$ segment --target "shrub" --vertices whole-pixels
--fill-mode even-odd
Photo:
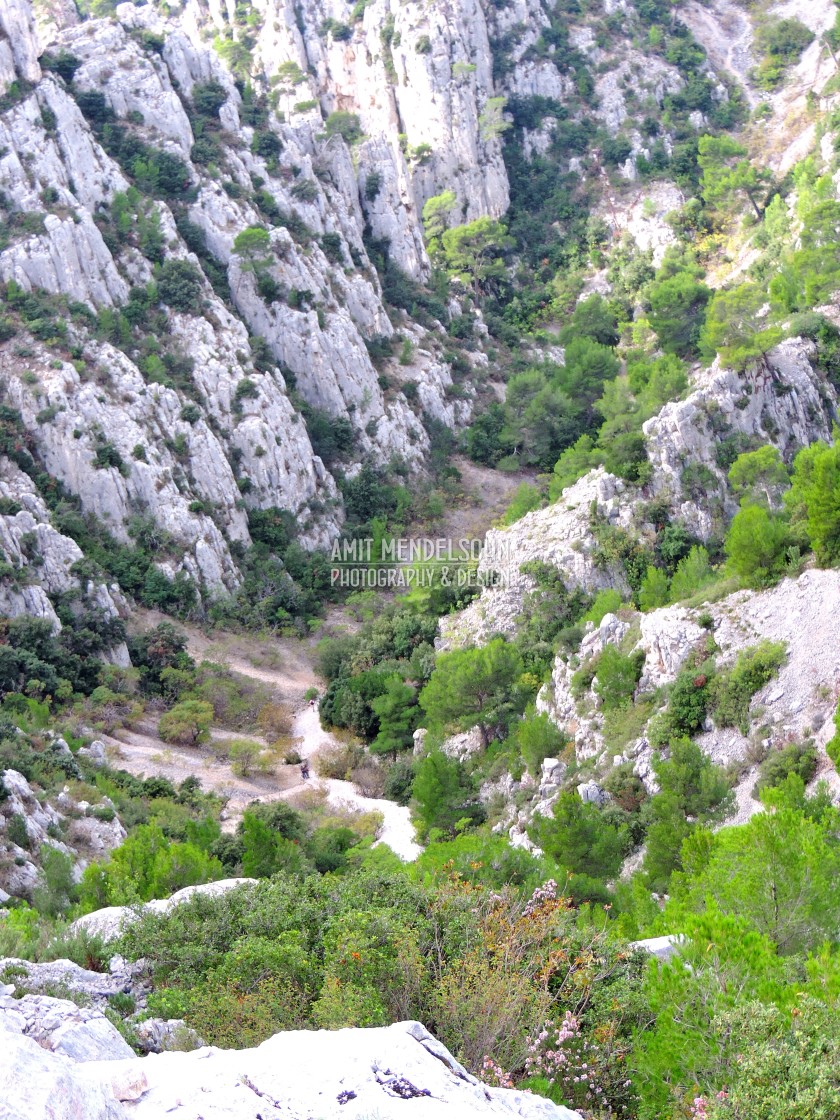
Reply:
[[[769,513],[763,506],[749,505],[740,509],[731,522],[724,545],[729,565],[745,586],[759,587],[771,582],[782,574],[786,560],[786,553],[790,538],[789,526],[782,517]]]
[[[125,464],[119,451],[110,443],[104,443],[97,447],[94,456],[94,466],[98,469],[103,469],[114,468],[123,473],[125,468]]]
[[[38,911],[48,917],[53,917],[66,912],[76,899],[78,892],[74,874],[74,863],[71,856],[48,844],[42,844],[40,851],[41,868],[33,893],[33,904]]]
[[[15,813],[8,819],[8,823],[6,829],[6,835],[9,842],[21,848],[29,850],[30,842],[25,819],[23,815],[19,813]]]
[[[709,697],[709,679],[707,673],[700,669],[686,668],[679,673],[670,691],[668,707],[664,713],[651,722],[648,736],[651,743],[655,747],[668,745],[672,740],[692,736],[700,730],[705,719]]]
[[[836,1016],[832,1008],[811,996],[803,995],[793,1012],[756,1001],[745,1005],[714,1021],[714,1030],[719,1037],[737,1039],[737,1057],[730,1057],[722,1071],[728,1091],[708,1102],[708,1120],[732,1120],[736,1117],[760,1117],[764,1120],[784,1120],[800,1111],[802,1100],[814,1101],[809,1107],[813,1120],[831,1120],[840,1110],[840,1040]]]
[[[170,260],[162,266],[158,280],[158,294],[161,301],[175,311],[194,314],[199,314],[202,309],[202,294],[203,288],[201,272],[188,261]]]
[[[814,40],[814,33],[797,18],[768,19],[759,26],[756,36],[758,47],[764,51],[765,55],[754,74],[754,78],[763,89],[772,90],[778,87],[781,82],[787,67],[795,63],[805,49]]]
[[[439,750],[432,750],[417,764],[412,792],[426,833],[433,828],[440,829],[451,835],[454,831],[456,824],[465,818],[473,817],[480,806],[475,803],[473,789],[464,771],[456,759],[451,758]]]
[[[110,905],[123,905],[155,898],[165,898],[183,887],[221,878],[224,873],[221,863],[191,843],[170,843],[158,825],[140,825],[113,853],[106,864],[91,863],[85,871],[80,886],[81,909],[86,913]]]
[[[791,743],[779,750],[773,751],[761,764],[758,778],[752,792],[753,798],[758,798],[764,789],[782,785],[790,774],[797,774],[806,785],[811,781],[816,772],[818,762],[816,749],[812,740],[802,743]]]
[[[234,407],[241,404],[244,399],[253,399],[259,397],[259,387],[251,378],[241,378],[237,384],[234,393]]]
[[[207,117],[217,117],[220,109],[227,99],[227,94],[224,88],[218,83],[212,80],[204,83],[196,83],[193,87],[191,97],[196,112]]]
[[[367,201],[373,201],[378,195],[381,189],[383,179],[382,174],[378,171],[373,171],[366,176],[364,188],[364,196]]]
[[[764,641],[758,645],[741,651],[732,669],[725,673],[720,673],[713,682],[711,690],[711,712],[718,726],[737,726],[745,735],[748,729],[750,704],[753,694],[774,678],[785,659],[786,651],[785,643],[775,643]]]
[[[383,790],[383,796],[402,805],[406,805],[410,802],[415,770],[415,765],[412,757],[398,756],[396,760],[390,765],[386,773]]]
[[[595,690],[601,699],[604,709],[609,710],[625,706],[631,700],[643,668],[645,657],[644,650],[638,651],[631,655],[626,655],[620,652],[614,644],[607,644],[598,659]]]
[[[347,143],[352,145],[361,139],[363,135],[358,115],[344,110],[337,110],[329,114],[325,122],[325,130],[328,137],[341,136]]]
[[[597,628],[607,613],[616,613],[621,607],[622,603],[621,595],[617,590],[609,588],[598,592],[591,607],[583,617],[584,622],[591,621]]]
[[[524,762],[532,776],[539,777],[544,759],[550,757],[559,758],[568,745],[569,739],[546,714],[529,711],[513,729],[512,737]]]
[[[159,736],[166,741],[187,745],[194,745],[207,739],[213,716],[213,707],[205,701],[187,700],[176,705],[161,717],[158,727]]]
[[[543,502],[542,494],[539,488],[531,484],[523,482],[517,488],[502,518],[502,524],[509,527],[528,513],[540,508]]]
[[[641,611],[649,611],[666,605],[670,597],[670,582],[666,573],[660,568],[648,566],[646,574],[639,591],[639,606]]]
[[[649,822],[644,870],[649,887],[657,891],[667,890],[671,873],[681,866],[683,841],[701,825],[721,821],[735,804],[727,776],[722,768],[714,765],[697,744],[686,738],[671,739],[669,758],[659,757],[653,765],[661,790],[652,797],[646,808],[646,815]]]
[[[67,82],[72,82],[76,71],[82,64],[81,59],[62,48],[56,56],[46,51],[39,60],[42,69],[56,73]]]
[[[710,563],[707,550],[701,546],[693,546],[686,557],[679,562],[671,582],[670,597],[675,602],[690,598],[705,587],[714,581],[715,575]]]
[[[532,826],[532,835],[543,851],[571,873],[583,875],[596,880],[605,880],[614,876],[620,868],[627,846],[626,830],[609,822],[602,810],[593,804],[584,802],[574,792],[566,791],[560,794],[553,808],[553,818],[538,817]]]
[[[840,489],[840,442],[830,446],[820,440],[802,450],[795,457],[791,488],[785,495],[785,504],[790,512],[792,528],[809,539],[819,565],[830,566],[840,561],[840,502],[836,499]]]
[[[228,752],[233,772],[239,776],[246,777],[250,775],[254,769],[264,769],[264,761],[261,757],[262,751],[260,744],[252,740],[244,739],[236,739],[229,744]]]
[[[834,716],[835,734],[826,745],[826,752],[836,767],[840,766],[840,705],[839,703]]]
[[[256,130],[251,143],[251,152],[263,158],[270,163],[276,160],[282,150],[283,145],[279,137],[273,132],[266,130]]]

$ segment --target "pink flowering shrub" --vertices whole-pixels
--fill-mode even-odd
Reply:
[[[539,1033],[530,1040],[526,1068],[528,1076],[549,1087],[544,1091],[551,1099],[595,1116],[631,1116],[635,1097],[625,1064],[626,1047],[616,1045],[609,1031],[596,1030],[592,1037],[586,1037],[576,1016],[567,1010],[559,1023],[547,1021]]]
[[[480,1075],[481,1080],[487,1084],[492,1086],[506,1088],[513,1088],[514,1084],[510,1074],[506,1073],[491,1057],[485,1055],[483,1059]]]

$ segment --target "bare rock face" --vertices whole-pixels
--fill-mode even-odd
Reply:
[[[380,188],[364,201],[374,237],[389,237],[395,258],[410,276],[418,278],[428,273],[428,261],[419,232],[419,217],[425,200],[447,188],[455,191],[466,221],[485,214],[500,215],[508,205],[508,187],[498,136],[486,123],[487,103],[495,96],[486,15],[478,0],[458,0],[454,10],[439,10],[414,2],[396,6],[382,0],[367,5],[350,38],[321,31],[328,19],[344,25],[348,18],[347,8],[336,0],[320,0],[300,8],[298,20],[290,0],[266,0],[255,5],[262,14],[254,54],[270,74],[283,64],[296,64],[299,76],[281,83],[283,111],[294,125],[313,119],[312,100],[319,102],[315,112],[341,110],[358,114],[365,138],[359,147],[359,164],[364,183],[378,176]],[[222,15],[210,8],[216,31],[223,29]]]
[[[24,614],[49,621],[55,633],[62,627],[49,596],[77,590],[85,594],[89,603],[98,607],[109,617],[116,617],[121,613],[122,597],[116,589],[80,579],[71,569],[82,557],[82,551],[74,541],[53,529],[47,506],[29,477],[7,458],[0,456],[0,497],[5,498],[7,512],[0,515],[0,549],[7,563],[25,575],[21,580],[0,582],[0,612],[12,618]],[[128,651],[122,642],[107,656],[112,662],[125,666],[129,664]]]
[[[817,779],[826,779],[833,792],[838,792],[837,774],[823,750],[834,730],[833,713],[840,688],[840,669],[834,636],[836,611],[840,609],[840,583],[835,572],[814,570],[762,592],[740,591],[702,609],[709,616],[702,628],[697,621],[699,613],[676,605],[637,616],[641,636],[635,648],[646,654],[638,690],[648,691],[673,682],[689,656],[704,642],[711,628],[718,651],[715,661],[724,668],[733,665],[739,652],[765,641],[783,644],[787,652],[779,674],[752,698],[757,713],[750,729],[764,727],[763,753],[771,753],[792,741],[814,740],[819,756]],[[571,665],[558,657],[550,682],[541,692],[536,706],[572,736],[578,758],[596,758],[602,772],[616,761],[631,763],[649,791],[656,791],[652,748],[643,734],[615,760],[607,750],[595,692],[591,690],[581,699],[571,694]],[[757,775],[752,757],[751,736],[734,727],[716,727],[711,721],[696,740],[704,751],[719,766],[736,766],[742,773],[736,792],[736,821],[744,820],[761,807],[750,795]],[[597,630],[584,639],[580,652],[581,662],[599,651],[600,637]]]
[[[18,1000],[8,995],[0,995],[0,1019],[7,1016],[12,1023],[23,1021],[23,1034],[48,1051],[65,1056],[75,1062],[114,1061],[134,1057],[133,1052],[119,1032],[101,1011],[80,1007],[71,1000],[28,994]],[[58,962],[66,966],[71,962]]]
[[[788,462],[798,449],[820,439],[831,440],[831,418],[838,398],[828,380],[810,363],[814,353],[813,344],[801,339],[787,339],[769,354],[767,362],[741,376],[720,367],[718,362],[700,375],[694,391],[683,401],[668,404],[643,426],[654,471],[653,490],[672,499],[676,512],[692,532],[705,539],[738,509],[726,486],[725,473],[716,462],[715,451],[720,442],[729,437],[746,436],[776,446]],[[682,472],[687,461],[706,470],[702,496],[683,493]]]
[[[183,1019],[164,1020],[157,1018],[143,1019],[132,1028],[143,1049],[150,1053],[160,1053],[168,1051],[189,1051],[205,1046],[204,1042],[193,1029],[188,1026]]]
[[[98,808],[69,797],[68,786],[54,799],[54,803],[39,800],[26,778],[16,770],[6,768],[0,775],[6,795],[0,803],[0,886],[15,897],[30,898],[37,883],[43,851],[51,848],[62,852],[73,861],[75,876],[80,877],[85,866],[93,859],[103,859],[126,838],[126,832],[107,797]],[[72,754],[63,739],[53,738],[50,748],[55,755],[64,755],[65,772],[79,776]],[[97,817],[96,808],[108,810]]]
[[[723,531],[738,508],[716,455],[721,440],[749,436],[759,444],[773,444],[789,462],[799,449],[819,439],[830,440],[832,421],[837,405],[837,394],[823,373],[811,363],[813,346],[799,338],[786,340],[768,355],[766,365],[741,375],[715,365],[697,375],[693,390],[684,401],[669,403],[643,426],[652,470],[650,493],[668,502],[672,515],[703,541]],[[559,569],[569,587],[583,587],[592,592],[608,587],[630,593],[622,567],[605,564],[600,557],[593,516],[638,538],[651,530],[645,526],[642,496],[599,468],[582,477],[549,507],[527,514],[508,529],[488,531],[479,571],[488,583],[481,596],[462,611],[441,619],[439,646],[480,644],[496,633],[513,634],[527,593],[536,582],[521,570],[524,563],[536,560]],[[683,479],[687,467],[704,472],[700,491]],[[502,577],[494,587],[488,577],[496,570]]]
[[[7,79],[2,91],[18,75],[27,81],[33,82],[39,80],[41,72],[38,62],[40,51],[35,22],[33,9],[28,0],[5,0],[0,13],[0,78]]]
[[[0,347],[0,374],[45,467],[124,543],[131,517],[144,516],[174,543],[163,574],[188,576],[202,599],[232,592],[241,579],[230,545],[248,547],[247,508],[279,507],[293,514],[304,547],[326,547],[338,533],[344,511],[335,482],[311,444],[300,402],[348,425],[355,441],[344,467],[364,458],[424,470],[430,446],[423,416],[452,427],[469,421],[472,389],[468,383],[453,401],[451,372],[434,337],[403,314],[392,323],[365,246],[365,226],[391,242],[391,255],[415,278],[428,273],[419,212],[428,196],[454,183],[465,218],[502,213],[508,202],[486,25],[478,0],[464,0],[456,20],[412,6],[393,14],[383,0],[364,13],[360,51],[323,36],[321,25],[343,14],[322,5],[307,10],[298,26],[291,5],[265,0],[259,9],[253,57],[269,77],[284,63],[295,66],[277,86],[277,113],[259,126],[276,139],[277,157],[260,154],[231,73],[207,41],[228,26],[220,5],[190,5],[166,19],[152,5],[121,4],[113,19],[81,20],[60,0],[41,5],[37,32],[29,2],[16,0],[2,9],[0,82],[27,81],[0,119],[0,188],[24,219],[0,252],[0,279],[70,302],[67,343],[78,354],[73,365],[36,337]],[[147,359],[126,343],[103,342],[81,312],[119,312],[154,280],[154,266],[175,261],[199,269],[193,250],[207,253],[228,276],[229,303],[205,284],[193,312],[170,309],[167,334],[195,388],[149,374]],[[107,224],[117,197],[124,200],[130,184],[96,125],[97,113],[117,131],[181,161],[191,201],[176,214],[160,196],[141,199],[144,219],[160,230],[161,248],[148,256],[133,236],[114,237]],[[211,82],[223,92],[221,174],[209,173],[197,153],[198,124],[191,99],[198,84]],[[271,246],[258,285],[253,261],[233,249],[238,233],[264,222],[271,213]],[[1,587],[0,608],[57,619],[39,586]],[[393,338],[398,329],[411,354],[386,377],[367,352],[372,340]],[[324,117],[333,109],[357,113],[365,136],[353,151],[339,135],[324,135]],[[74,545],[53,539],[43,552],[57,586],[77,559]],[[43,49],[76,59],[72,87],[36,63]],[[75,97],[101,98],[90,123]],[[15,564],[19,550],[8,525],[6,555]],[[391,32],[391,54],[382,54],[382,22]],[[111,462],[96,461],[104,442]]]
[[[109,1086],[104,1081],[90,1081],[68,1057],[51,1053],[23,1033],[22,1025],[12,1020],[10,1015],[0,1015],[0,1036],[4,1050],[4,1067],[10,1074],[4,1085],[4,1114],[11,1120],[30,1120],[35,1116],[50,1116],[58,1120],[76,1120],[80,1117],[90,1120],[125,1120],[127,1114]]]
[[[575,667],[566,659],[557,656],[550,681],[541,689],[536,702],[537,710],[547,714],[571,736],[578,759],[585,759],[598,754],[604,749],[601,733],[602,717],[598,710],[597,677],[581,701],[572,690]],[[583,639],[579,648],[576,664],[584,664],[596,657],[609,645],[618,645],[629,631],[629,625],[608,612],[597,628],[592,628]]]
[[[631,505],[626,501],[624,483],[600,469],[590,473],[565,491],[561,499],[552,506],[528,514],[508,529],[487,531],[478,575],[486,579],[488,586],[479,598],[463,611],[442,618],[440,648],[482,643],[495,634],[513,634],[525,597],[536,585],[535,581],[520,569],[532,560],[548,564],[562,571],[569,587],[584,587],[592,591],[613,586],[625,594],[630,592],[624,574],[617,565],[600,566],[597,554],[597,544],[591,530],[593,507],[608,524],[630,525]],[[491,586],[494,571],[500,577],[497,587]]]
[[[4,1049],[4,1116],[12,1120],[29,1120],[40,1115],[62,1120],[125,1120],[128,1116],[158,1118],[178,1108],[198,1108],[205,1120],[248,1120],[267,1105],[290,1120],[303,1120],[314,1115],[335,1115],[338,1108],[352,1120],[375,1114],[385,1120],[433,1120],[444,1109],[468,1120],[499,1116],[529,1120],[580,1120],[579,1114],[531,1093],[489,1087],[475,1079],[419,1022],[405,1022],[382,1028],[282,1032],[253,1049],[227,1051],[206,1047],[191,1053],[164,1053],[136,1059],[113,1026],[98,1012],[85,1011],[64,1000],[28,996],[19,1001],[0,994],[0,1033]]]

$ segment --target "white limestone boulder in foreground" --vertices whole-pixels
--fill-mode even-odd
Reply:
[[[251,1050],[229,1051],[207,1048],[187,1054],[168,1053],[128,1062],[90,1063],[89,1073],[134,1084],[134,1071],[145,1074],[148,1088],[141,1096],[126,1105],[127,1114],[140,1120],[156,1120],[181,1106],[199,1106],[203,1120],[251,1119],[257,1112],[296,1120],[340,1116],[344,1120],[361,1120],[374,1116],[381,1120],[430,1120],[446,1117],[461,1120],[490,1116],[526,1118],[530,1120],[579,1120],[577,1114],[532,1094],[488,1087],[473,1078],[419,1022],[405,1022],[382,1028],[283,1032]]]
[[[28,1030],[23,1016],[10,1011],[0,1017],[3,1052],[2,1120],[159,1120],[170,1115],[216,1120],[252,1120],[256,1115],[294,1120],[340,1117],[344,1120],[401,1120],[404,1116],[414,1120],[476,1120],[487,1117],[533,1120],[580,1120],[579,1114],[526,1092],[488,1087],[470,1075],[419,1022],[405,1022],[382,1028],[283,1032],[250,1050],[204,1048],[188,1053],[173,1052],[123,1060],[78,1061],[42,1048]]]

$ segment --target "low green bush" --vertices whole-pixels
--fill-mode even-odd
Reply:
[[[716,723],[723,727],[731,726],[738,727],[745,735],[748,731],[751,696],[775,677],[785,660],[786,650],[784,643],[775,643],[764,641],[739,653],[734,666],[728,671],[720,672],[712,683],[710,693],[710,711]]]

